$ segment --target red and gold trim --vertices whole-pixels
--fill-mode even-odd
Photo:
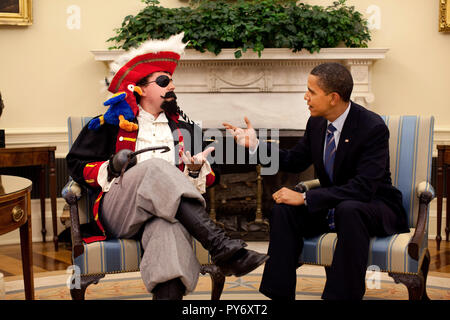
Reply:
[[[83,175],[86,182],[88,184],[92,187],[97,188],[95,187],[100,187],[97,180],[99,170],[101,166],[105,161],[100,161],[102,162],[95,162],[86,164],[83,170]]]
[[[102,233],[102,235],[98,236],[87,237],[82,239],[87,244],[98,241],[102,241],[106,240],[106,233],[104,228],[100,221],[99,216],[99,212],[100,204],[102,197],[104,193],[101,191],[98,196],[94,203],[93,210],[93,214],[94,220]]]
[[[216,177],[214,173],[211,168],[211,172],[206,176],[206,186],[209,187],[214,183]]]
[[[105,234],[105,230],[101,223],[99,219],[99,208],[102,197],[104,193],[101,191],[98,196],[94,203],[93,209],[93,213],[94,219],[97,225],[102,232],[104,234]]]
[[[124,149],[128,149],[134,151],[136,146],[138,131],[132,131],[130,132],[120,128],[117,136],[116,145],[116,153],[119,151]]]
[[[184,171],[184,164],[182,160],[182,155],[184,151],[184,138],[179,128],[177,128],[178,136],[178,142],[179,140],[178,147],[178,154],[180,161],[178,168],[182,171]]]

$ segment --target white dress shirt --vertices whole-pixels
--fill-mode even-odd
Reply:
[[[168,146],[171,150],[162,154],[160,150],[145,152],[137,155],[137,163],[153,158],[158,158],[163,159],[175,166],[175,149],[173,136],[170,128],[168,124],[168,120],[164,112],[161,112],[157,118],[152,115],[139,106],[139,114],[137,118],[139,126],[139,130],[136,142],[136,150],[140,150],[146,148],[154,146]]]
[[[333,122],[327,121],[327,128],[330,123],[334,124],[332,125],[337,129],[334,131],[334,135],[336,150],[338,147],[338,145],[341,133],[346,119],[350,110],[351,102],[350,102],[348,106],[344,112],[334,121]],[[325,134],[323,159],[325,160],[326,138],[327,134]]]

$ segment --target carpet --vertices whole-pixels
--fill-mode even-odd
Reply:
[[[90,285],[86,292],[86,300],[140,300],[151,299],[151,295],[146,290],[141,280],[139,272],[108,275],[96,285]],[[267,298],[258,291],[263,269],[260,267],[253,272],[240,278],[232,277],[227,277],[221,300],[263,300]],[[69,274],[62,271],[35,274],[35,295],[37,300],[71,300],[69,289],[66,284],[69,278]],[[408,293],[406,287],[402,284],[397,284],[385,273],[367,273],[367,288],[364,300],[408,300]],[[323,267],[305,265],[298,269],[296,295],[296,300],[320,300],[325,281],[325,272]],[[450,300],[450,275],[433,272],[429,274],[427,282],[427,293],[431,300]],[[20,277],[5,277],[6,300],[24,300],[23,281]],[[184,297],[184,300],[210,300],[211,282],[208,275],[201,275],[195,291]]]

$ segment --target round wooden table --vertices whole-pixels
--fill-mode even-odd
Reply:
[[[33,274],[32,251],[31,205],[31,198],[32,182],[26,178],[4,175],[0,175],[0,235],[10,232],[20,227],[20,235],[22,262],[25,293],[26,300],[34,300],[34,283]]]

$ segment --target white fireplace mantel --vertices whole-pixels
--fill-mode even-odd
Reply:
[[[261,58],[256,52],[249,50],[244,53],[241,58],[236,59],[234,55],[235,49],[223,49],[218,56],[208,51],[202,53],[193,49],[186,49],[182,61],[197,61],[211,60],[215,61],[226,60],[232,60],[236,61],[245,60],[331,60],[345,60],[349,59],[362,60],[373,60],[384,59],[386,54],[389,49],[381,48],[322,48],[319,53],[316,52],[312,54],[304,50],[294,53],[290,49],[282,48],[266,48],[261,53]],[[110,62],[126,51],[123,50],[92,50],[96,61]]]
[[[375,97],[371,87],[372,64],[377,60],[384,59],[388,49],[380,48],[324,48],[318,53],[311,54],[305,50],[295,53],[288,49],[264,49],[261,55],[249,50],[238,59],[234,57],[234,49],[225,49],[217,56],[209,52],[201,53],[193,49],[186,50],[173,77],[180,106],[192,119],[202,119],[203,126],[209,128],[221,127],[223,121],[241,124],[244,114],[250,118],[255,127],[297,129],[304,129],[309,115],[303,96],[307,89],[307,76],[316,65],[325,62],[339,62],[345,65],[352,74],[354,82],[352,100],[369,108]],[[102,61],[107,65],[125,51],[121,50],[92,50],[96,61]]]

